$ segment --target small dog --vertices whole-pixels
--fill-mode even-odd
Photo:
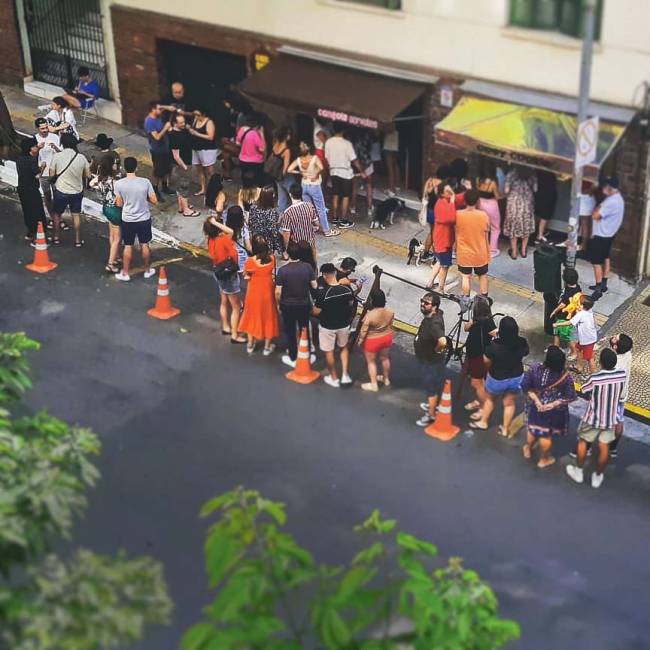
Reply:
[[[421,259],[424,248],[423,244],[416,238],[412,238],[409,242],[408,248],[408,252],[407,265],[409,265],[413,262],[417,266],[421,263]]]
[[[405,202],[394,197],[391,197],[381,202],[376,206],[372,220],[370,225],[370,229],[386,229],[386,221],[390,225],[394,225],[394,214],[396,211],[405,207]]]

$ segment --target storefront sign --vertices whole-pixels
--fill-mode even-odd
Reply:
[[[251,65],[252,69],[256,72],[264,68],[271,61],[271,57],[269,52],[265,49],[255,50],[251,56]]]
[[[378,121],[369,118],[365,118],[349,114],[344,112],[321,108],[318,108],[317,113],[318,117],[334,121],[338,121],[350,124],[350,125],[373,129],[378,129],[379,125]]]
[[[453,91],[451,87],[446,85],[440,86],[440,105],[444,107],[451,108],[453,105]]]

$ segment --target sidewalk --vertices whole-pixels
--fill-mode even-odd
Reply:
[[[394,224],[383,231],[369,230],[365,206],[359,206],[356,217],[356,227],[335,238],[318,237],[319,262],[336,261],[348,255],[359,261],[358,273],[372,280],[372,268],[377,264],[388,272],[424,286],[430,278],[429,265],[406,266],[408,241],[413,237],[423,240],[426,236],[425,229],[418,224],[416,211],[407,209],[397,216]],[[533,290],[533,255],[531,250],[527,258],[513,261],[505,254],[506,242],[501,241],[502,254],[490,263],[490,294],[495,301],[494,312],[514,316],[529,340],[532,352],[530,360],[540,359],[549,340],[543,331],[543,296]],[[114,138],[116,147],[121,156],[132,155],[139,159],[141,175],[150,175],[151,169],[146,138],[141,133],[101,119],[89,118],[79,129],[83,139],[80,149],[89,156],[93,153],[92,143],[97,133],[103,132]],[[174,200],[168,200],[162,208],[154,208],[154,225],[199,254],[204,244],[202,229],[203,217],[187,218],[177,214]],[[381,283],[390,304],[407,331],[412,331],[420,322],[419,301],[422,291],[417,288],[384,276]],[[0,86],[17,129],[32,133],[34,116],[41,114],[37,108],[45,100],[27,95],[19,89]],[[600,327],[635,293],[633,286],[615,276],[610,279],[608,291],[594,309]],[[590,265],[583,261],[577,261],[582,286],[588,286],[593,278]],[[457,307],[455,303],[443,304],[448,330],[456,319]],[[448,292],[459,292],[459,278],[454,266],[450,272],[447,287]],[[237,185],[226,185],[231,201],[235,198]],[[195,206],[201,210],[201,197],[196,197]]]

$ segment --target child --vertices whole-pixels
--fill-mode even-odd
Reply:
[[[571,306],[575,303],[575,298],[576,294],[581,294],[581,288],[578,282],[579,277],[577,271],[571,268],[566,268],[563,273],[563,280],[565,285],[564,290],[560,297],[558,305],[550,315],[551,320],[559,313],[564,312],[567,319],[572,318],[574,314],[571,310]],[[556,330],[554,338],[554,345],[560,347],[561,342],[569,345],[571,352],[568,358],[569,361],[575,361],[576,357],[576,351],[574,331],[572,326],[558,327],[553,326]]]
[[[568,321],[561,321],[556,323],[554,327],[564,327],[571,324],[575,329],[577,336],[577,348],[579,355],[577,366],[577,370],[582,373],[588,369],[592,373],[596,371],[596,363],[594,357],[594,346],[597,340],[597,330],[592,310],[594,302],[589,296],[582,295],[580,299],[581,309]],[[584,365],[580,364],[580,360],[585,361]]]
[[[633,342],[632,338],[624,333],[621,333],[610,338],[610,346],[617,354],[616,370],[623,370],[625,373],[625,382],[619,398],[615,431],[615,440],[609,444],[610,456],[613,460],[617,455],[617,447],[622,436],[624,427],[624,405],[627,400],[628,396],[630,376],[632,360],[632,352]]]

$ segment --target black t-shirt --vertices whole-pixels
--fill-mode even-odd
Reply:
[[[190,112],[192,109],[188,106],[190,106],[186,97],[180,100],[176,100],[173,96],[169,95],[160,101],[161,105],[169,106],[173,106],[177,109],[180,109],[181,111]],[[163,111],[162,120],[165,121],[170,121],[175,114],[174,112],[167,111]]]
[[[565,305],[568,305],[571,299],[576,293],[580,293],[582,288],[578,285],[571,287],[565,285],[565,289],[561,295],[559,302]]]
[[[474,358],[483,356],[487,347],[491,344],[492,340],[489,333],[495,330],[496,326],[492,317],[484,320],[474,323],[469,330],[465,345],[467,357]]]
[[[350,325],[352,318],[352,307],[354,303],[354,295],[350,286],[337,284],[332,286],[326,285],[318,291],[314,305],[322,310],[319,316],[320,325],[325,329],[334,330],[344,328]]]
[[[30,155],[22,155],[17,158],[16,165],[18,180],[18,188],[22,190],[33,189],[38,190],[39,186],[38,180],[36,176],[40,171],[38,163],[38,157]]]
[[[445,359],[445,351],[436,352],[437,343],[440,338],[445,337],[445,331],[444,316],[442,311],[438,310],[433,316],[424,318],[421,323],[417,334],[414,340],[414,349],[416,357],[421,360],[430,363],[442,363]]]
[[[180,153],[180,157],[186,165],[191,166],[192,164],[192,137],[187,130],[179,131],[173,129],[169,131],[170,147],[171,151],[178,149]]]
[[[296,261],[287,263],[278,270],[276,276],[276,285],[282,288],[280,303],[287,306],[308,306],[310,303],[310,290],[311,282],[315,280],[315,272],[309,263]]]
[[[488,346],[486,350],[485,355],[492,363],[489,373],[495,380],[501,380],[519,377],[524,372],[522,360],[529,352],[528,344],[525,338],[521,337],[517,337],[516,343],[510,346],[506,346],[498,339]]]

